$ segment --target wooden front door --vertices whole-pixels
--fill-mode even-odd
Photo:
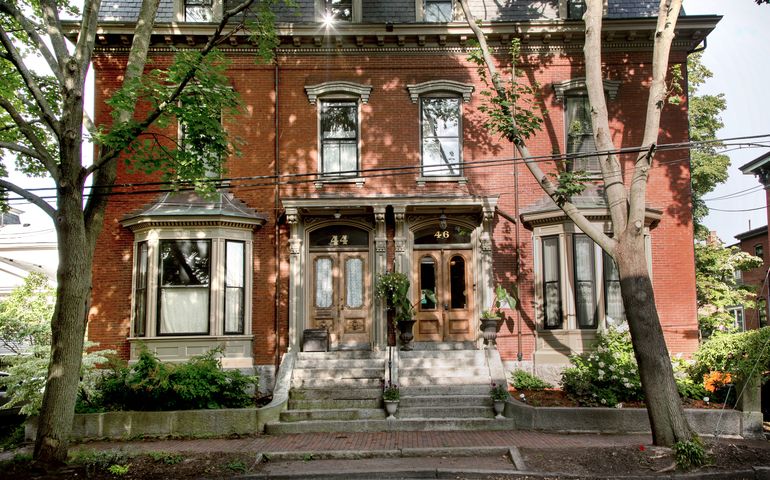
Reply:
[[[348,251],[336,252],[327,252],[309,253],[309,265],[311,269],[309,296],[310,328],[324,328],[330,333],[330,347],[337,349],[366,349],[370,347],[371,318],[370,313],[370,288],[368,258],[369,251]]]
[[[418,302],[415,317],[417,321],[414,331],[416,341],[471,341],[475,339],[473,328],[473,287],[471,267],[472,263],[472,250],[439,250],[415,250],[413,256],[413,289],[414,301]],[[436,303],[427,298],[419,298],[422,290],[433,290],[436,295]]]

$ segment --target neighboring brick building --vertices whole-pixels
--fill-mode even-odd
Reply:
[[[256,65],[246,36],[236,35],[222,48],[232,62],[227,72],[244,105],[243,114],[222,119],[231,135],[241,139],[242,155],[228,160],[229,193],[208,202],[189,194],[143,194],[112,197],[96,252],[89,338],[132,358],[141,342],[165,359],[182,359],[224,342],[226,367],[252,367],[269,374],[283,352],[300,348],[303,330],[319,326],[330,331],[333,349],[383,349],[387,341],[387,314],[372,294],[377,275],[391,269],[407,273],[414,284],[437,290],[438,300],[418,306],[415,341],[454,347],[481,348],[478,315],[491,304],[494,284],[518,282],[522,306],[508,313],[496,341],[503,360],[545,372],[565,364],[568,355],[589,348],[597,330],[624,320],[612,263],[546,197],[523,165],[513,166],[514,148],[484,128],[482,84],[465,50],[473,35],[450,1],[299,0],[297,13],[279,14],[279,43],[275,65]],[[522,38],[524,81],[537,82],[547,114],[543,128],[527,142],[534,156],[590,151],[591,135],[566,125],[586,125],[582,21],[571,19],[566,0],[539,2],[470,2],[475,14],[488,23],[489,41],[504,62],[510,38]],[[682,150],[657,153],[648,188],[648,254],[660,317],[671,352],[690,354],[698,345],[688,161]],[[606,87],[613,138],[619,147],[638,147],[642,138],[656,9],[650,2],[609,1],[604,28]],[[127,0],[105,0],[94,62],[97,122],[109,121],[109,109],[104,102],[119,86],[138,5]],[[168,64],[173,47],[199,47],[212,25],[188,20],[194,15],[216,15],[219,3],[194,2],[178,3],[163,0],[151,49],[152,68]],[[681,17],[670,63],[685,66],[687,54],[714,28],[719,16]],[[660,143],[688,142],[687,105],[664,108]],[[609,230],[609,216],[600,190],[592,189],[577,202],[596,223]],[[159,179],[121,168],[118,183],[138,183]],[[326,3],[342,10],[331,28],[320,22]],[[629,166],[635,157],[628,153],[620,158]],[[162,132],[175,138],[176,128]]]

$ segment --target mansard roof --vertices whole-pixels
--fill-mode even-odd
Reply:
[[[559,20],[559,0],[520,1],[504,2],[485,0],[469,0],[469,5],[476,18],[488,21],[510,22],[536,20]],[[416,0],[361,0],[362,23],[416,23]],[[657,16],[658,1],[622,0],[608,0],[607,18],[640,18]],[[103,0],[99,17],[101,21],[134,22],[137,18],[143,0]],[[284,23],[315,23],[315,0],[295,0],[297,8],[293,9],[278,7],[277,16],[278,21]],[[157,18],[158,23],[172,22],[174,14],[174,0],[160,0]],[[237,0],[226,0],[226,6],[236,5]]]

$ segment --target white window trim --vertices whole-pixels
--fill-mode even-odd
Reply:
[[[189,23],[200,23],[198,22],[190,22],[186,20],[185,11],[185,0],[174,0],[174,14],[173,16],[176,22]],[[223,8],[224,0],[212,0],[213,4],[213,22],[218,22],[222,18],[223,14]]]
[[[362,5],[361,0],[352,0],[352,19],[351,23],[362,23]],[[324,22],[325,6],[325,2],[322,0],[314,0],[315,14],[315,18],[317,22]]]
[[[150,339],[173,339],[218,337],[235,338],[251,337],[251,321],[252,309],[250,300],[252,288],[252,236],[250,230],[221,227],[161,228],[157,227],[135,232],[133,251],[136,259],[139,244],[146,240],[148,247],[147,282],[146,293],[146,321],[144,337],[129,337],[129,340],[143,341]],[[159,335],[157,328],[158,323],[159,261],[159,252],[160,240],[212,240],[211,267],[209,318],[209,333],[200,335]],[[244,285],[244,332],[240,334],[224,334],[224,303],[225,245],[227,240],[244,242],[244,266],[245,270]],[[134,295],[137,277],[137,262],[134,261],[132,276],[131,336],[135,330],[134,326],[138,320],[135,316],[136,299]]]
[[[740,332],[746,331],[746,321],[745,310],[742,305],[738,305],[734,306],[729,306],[724,309],[733,317],[733,326]],[[742,324],[740,330],[738,323],[737,315],[739,311],[742,319]]]
[[[464,184],[467,183],[467,177],[464,176],[463,161],[464,163],[463,144],[463,103],[461,100],[458,104],[459,111],[458,134],[458,149],[459,157],[458,161],[459,171],[457,175],[445,175],[437,176],[424,174],[423,169],[425,166],[423,162],[423,145],[423,114],[422,103],[419,104],[419,123],[420,155],[420,172],[417,180],[418,186],[422,186],[427,182],[456,182]],[[420,97],[420,99],[427,98],[449,98],[460,99],[457,95],[451,92],[447,93],[438,92],[436,93],[428,93]]]
[[[415,0],[415,10],[416,16],[415,20],[418,22],[425,22],[425,0]],[[452,0],[452,18],[449,22],[454,22],[464,18],[464,14],[462,11],[461,6],[457,0]],[[431,23],[438,23],[436,22],[428,22]]]

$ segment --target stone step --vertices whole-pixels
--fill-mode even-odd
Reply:
[[[325,421],[304,421],[287,423],[271,422],[266,423],[266,433],[271,435],[282,434],[290,434],[316,432],[366,432],[389,431],[462,431],[485,430],[511,430],[515,428],[515,420],[511,419],[476,418],[454,419],[397,419],[391,420],[363,420],[343,421],[339,420]]]
[[[313,410],[336,409],[361,408],[361,409],[374,408],[379,408],[382,402],[378,396],[377,398],[357,399],[339,399],[317,400],[288,400],[288,408],[291,410]]]
[[[338,380],[368,378],[379,379],[383,377],[384,372],[382,368],[325,368],[311,368],[295,369],[293,373],[293,380],[306,379],[321,379]]]
[[[381,385],[381,380],[378,378],[353,378],[339,379],[317,378],[311,378],[303,379],[292,379],[292,385],[299,388],[320,388],[333,387],[341,389],[374,388]]]
[[[432,407],[450,407],[473,406],[481,406],[491,408],[493,402],[491,398],[488,394],[482,395],[436,395],[414,396],[401,394],[400,407],[407,408]]]
[[[384,370],[387,361],[380,359],[339,359],[318,361],[318,359],[306,359],[298,359],[295,363],[295,369],[334,368],[377,368]]]
[[[484,384],[470,384],[446,386],[446,385],[412,386],[408,386],[404,385],[401,389],[401,396],[432,396],[436,397],[441,396],[472,395],[484,395],[488,396],[491,388],[491,383]]]
[[[381,397],[382,391],[379,384],[375,387],[363,388],[338,388],[328,383],[321,388],[292,388],[289,395],[291,400],[349,400],[372,399]]]
[[[297,360],[299,361],[308,360],[317,361],[340,360],[363,359],[381,360],[384,358],[381,353],[376,353],[366,350],[338,350],[340,351],[320,352],[302,352],[298,353]]]
[[[421,418],[426,419],[454,419],[477,418],[494,418],[494,412],[492,406],[456,406],[448,407],[444,406],[440,407],[404,407],[401,401],[396,415],[398,418],[405,419]]]
[[[449,376],[443,377],[417,376],[419,377],[404,376],[400,374],[399,379],[400,387],[425,386],[464,386],[468,385],[473,386],[482,386],[486,388],[491,388],[490,378],[489,375],[472,377],[468,376],[457,376],[453,377]]]
[[[399,368],[399,378],[409,377],[414,378],[422,377],[429,378],[454,377],[484,378],[489,379],[490,375],[489,369],[485,366],[481,367],[452,366],[444,368]]]
[[[485,352],[481,350],[413,350],[411,351],[403,351],[399,352],[399,360],[414,358],[435,359],[454,359],[485,358]]]
[[[449,368],[461,366],[476,367],[487,367],[487,363],[486,358],[480,357],[453,359],[455,358],[421,358],[403,358],[399,359],[399,369],[424,368]]]
[[[316,421],[324,420],[328,421],[337,420],[347,421],[371,419],[385,419],[386,415],[383,408],[370,408],[364,409],[360,408],[338,409],[318,410],[290,410],[281,412],[280,417],[281,422]]]

